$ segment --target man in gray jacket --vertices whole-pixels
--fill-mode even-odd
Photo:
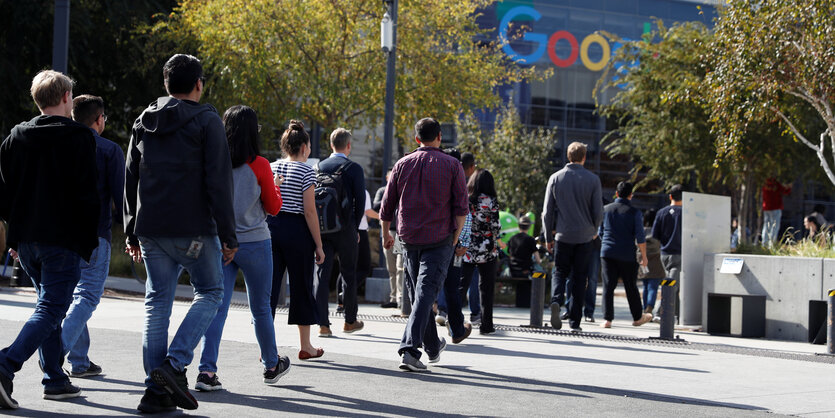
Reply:
[[[580,324],[589,266],[593,250],[593,240],[597,235],[597,230],[603,219],[602,194],[599,177],[583,167],[586,157],[587,146],[579,142],[574,142],[569,145],[567,152],[569,163],[550,177],[547,185],[542,218],[546,241],[549,251],[555,251],[555,274],[557,280],[566,280],[572,276],[575,281],[571,287],[572,296],[569,305],[569,320],[572,331],[581,331]],[[551,325],[556,329],[561,329],[560,308],[556,294],[553,294],[551,306]]]

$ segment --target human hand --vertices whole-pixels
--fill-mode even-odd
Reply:
[[[394,238],[390,235],[392,234],[384,234],[383,245],[385,249],[389,249],[393,247],[394,243]]]
[[[455,250],[455,256],[462,256],[466,253],[468,248],[466,247],[457,247]]]
[[[316,264],[321,264],[324,262],[325,256],[323,250],[321,246],[315,248],[315,260]]]
[[[546,247],[547,251],[552,252],[552,254],[554,250],[554,246],[555,242],[553,241],[551,242],[546,243]]]
[[[642,255],[641,266],[648,266],[648,258],[644,255],[643,257]]]
[[[274,183],[276,186],[280,186],[284,181],[285,180],[283,176],[278,173],[275,173],[274,176]]]
[[[128,244],[125,251],[131,258],[135,263],[141,263],[142,261],[141,249],[139,246],[133,245]]]
[[[17,252],[13,249],[10,248],[8,252],[13,259],[17,261],[19,260],[19,256]]]
[[[223,245],[222,251],[223,257],[223,265],[227,265],[233,261],[235,255],[238,250],[238,247],[234,248],[229,248],[225,242]]]

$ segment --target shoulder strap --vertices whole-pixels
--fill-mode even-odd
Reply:
[[[336,175],[341,175],[344,170],[353,163],[351,162],[353,161],[346,159],[346,162],[339,166],[337,170],[333,173]]]

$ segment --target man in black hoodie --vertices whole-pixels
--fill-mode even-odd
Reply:
[[[72,384],[62,369],[61,323],[72,300],[73,291],[80,278],[80,259],[89,260],[93,249],[98,246],[97,231],[99,198],[96,188],[95,140],[89,128],[70,119],[73,103],[72,93],[73,81],[66,75],[46,69],[34,76],[30,92],[42,115],[16,126],[0,147],[0,216],[9,222],[8,244],[33,282],[38,296],[35,312],[24,325],[14,342],[0,352],[0,408],[15,409],[19,406],[11,397],[14,375],[36,350],[40,350],[40,362],[44,372],[44,399],[58,400],[80,396],[80,389]]]
[[[124,219],[128,253],[138,262],[144,257],[147,273],[143,354],[147,388],[138,408],[141,412],[152,413],[174,410],[175,405],[185,409],[197,409],[198,403],[189,392],[185,368],[192,361],[193,352],[215,315],[223,296],[221,256],[226,265],[232,261],[238,246],[235,232],[232,169],[224,127],[214,107],[198,103],[204,90],[204,80],[201,62],[193,56],[176,54],[167,61],[163,69],[164,83],[169,96],[159,98],[144,111],[134,124],[126,162]],[[188,270],[195,293],[194,301],[170,345],[168,345],[168,327],[177,281],[179,265]]]

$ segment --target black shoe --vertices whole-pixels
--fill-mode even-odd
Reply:
[[[550,306],[550,321],[552,328],[557,330],[561,329],[562,325],[562,321],[559,315],[560,310],[560,306],[553,302]]]
[[[60,387],[50,388],[44,388],[43,399],[50,400],[60,400],[78,397],[81,393],[81,389],[67,381],[64,385]]]
[[[153,414],[158,413],[175,411],[176,407],[175,403],[167,393],[159,394],[152,392],[147,388],[137,408],[140,412]]]
[[[219,381],[218,376],[215,372],[211,377],[206,373],[199,373],[196,380],[195,389],[199,391],[215,391],[223,389],[222,385]]]
[[[102,374],[102,368],[91,361],[90,364],[86,370],[78,372],[74,371],[71,371],[68,373],[70,377],[77,378],[83,378],[96,376]]]
[[[151,371],[151,378],[154,383],[167,391],[177,406],[184,409],[193,410],[198,408],[198,401],[190,394],[186,374],[186,370],[178,371],[171,365],[169,360],[165,360],[161,367],[156,368]]]
[[[586,316],[584,320],[589,323],[594,323],[595,321],[596,320],[592,317],[594,316]]]
[[[289,370],[291,365],[289,357],[285,356],[279,356],[279,360],[274,370],[266,369],[263,374],[264,378],[264,383],[268,384],[272,384],[277,382],[281,377],[287,374]]]
[[[344,305],[340,304],[339,304],[336,309],[336,313],[339,314],[344,313]]]
[[[480,327],[479,332],[481,335],[485,335],[492,334],[496,332],[496,330],[495,328],[491,326],[492,327]]]
[[[381,308],[397,308],[397,303],[395,302],[388,302],[386,303],[382,303],[381,306],[380,304]]]
[[[567,310],[566,312],[562,314],[561,318],[562,320],[566,320],[569,319],[569,313]]]
[[[12,380],[8,378],[0,372],[0,408],[7,409],[19,409],[19,404],[11,397],[13,389],[13,384]]]

